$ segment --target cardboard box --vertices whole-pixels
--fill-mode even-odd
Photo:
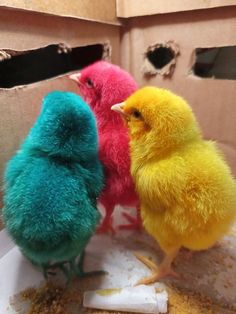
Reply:
[[[96,59],[103,58],[110,60],[115,63],[119,63],[120,45],[120,24],[116,17],[115,0],[108,1],[70,1],[70,6],[63,1],[1,1],[0,8],[0,103],[1,107],[0,122],[0,186],[2,181],[3,170],[7,161],[14,153],[32,125],[39,112],[43,95],[55,89],[78,92],[76,86],[67,77],[71,69],[69,64],[68,69],[63,69],[63,57],[67,58],[68,53],[57,53],[56,49],[60,50],[60,43],[72,49],[73,59],[80,58],[80,51],[85,64],[90,63]],[[53,71],[54,62],[58,72],[46,74],[49,68]],[[80,66],[79,61],[75,60],[77,70]],[[104,53],[99,52],[100,47],[104,47]],[[90,50],[87,55],[86,46]]]
[[[205,138],[216,140],[223,150],[235,176],[236,174],[236,109],[235,105],[236,91],[236,65],[235,58],[236,52],[235,47],[231,52],[230,47],[236,46],[236,1],[170,1],[138,1],[139,5],[133,5],[133,0],[118,0],[118,15],[124,18],[125,28],[122,28],[121,51],[121,65],[132,73],[140,85],[152,85],[169,89],[183,96],[191,105],[198,118]],[[228,63],[230,58],[232,62],[222,75],[228,75],[229,79],[205,78],[199,77],[193,73],[196,49],[201,48],[213,48],[216,47],[228,47],[229,54],[222,54],[221,66]],[[171,64],[157,70],[147,57],[148,53],[152,52],[158,47],[171,49],[174,55]],[[230,72],[234,71],[234,79]]]
[[[72,72],[71,67],[63,70],[60,66],[57,74],[50,72],[45,79],[45,68],[55,68],[53,61],[61,61],[58,55],[66,56],[71,53],[75,56],[80,53],[84,56],[88,50],[90,55],[109,59],[114,63],[119,64],[131,73],[140,85],[153,85],[170,89],[186,98],[192,106],[197,116],[203,131],[204,137],[218,140],[236,176],[236,110],[234,105],[236,96],[236,84],[232,67],[226,68],[224,73],[229,79],[203,78],[193,73],[193,66],[199,49],[236,46],[236,0],[147,0],[96,0],[46,1],[3,0],[0,4],[0,83],[5,86],[0,87],[0,187],[2,182],[2,176],[6,161],[12,156],[33,123],[41,108],[41,101],[45,94],[55,89],[77,92],[77,88],[67,77],[68,73]],[[137,239],[136,235],[129,236],[120,234],[122,238],[114,240],[107,236],[95,236],[87,249],[87,270],[104,268],[110,272],[95,288],[123,287],[127,285],[132,285],[141,277],[151,273],[136,260],[131,251],[143,249],[148,256],[161,258],[162,254],[157,248],[154,241],[144,234]],[[184,255],[180,255],[177,270],[188,277],[182,284],[186,289],[199,291],[215,300],[236,308],[235,291],[236,287],[235,276],[236,272],[235,259],[235,231],[224,239],[220,248],[196,255],[187,268]],[[43,275],[27,261],[6,235],[5,231],[0,231],[0,261],[1,277],[0,312],[4,314],[9,302],[9,297],[30,285],[38,285]],[[166,57],[169,61],[156,68],[155,53],[158,49],[167,53]],[[11,65],[10,60],[16,60],[12,71],[8,71],[6,80],[1,71],[5,57],[7,64]],[[23,63],[28,74],[22,78],[16,70],[23,71]],[[34,58],[39,58],[40,78],[34,66],[37,63]],[[235,60],[235,56],[224,52],[223,58]],[[200,65],[204,67],[210,64],[206,57]],[[210,50],[209,59],[215,56],[215,50]],[[76,63],[76,67],[82,67],[83,63]],[[42,60],[46,59],[48,63],[46,67]],[[120,224],[121,218],[113,219]],[[104,46],[102,54],[97,51]],[[93,60],[84,59],[85,63]],[[222,308],[218,313],[224,313]]]

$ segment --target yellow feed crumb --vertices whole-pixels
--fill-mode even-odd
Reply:
[[[69,314],[80,313],[82,307],[83,293],[84,291],[92,289],[94,282],[91,278],[85,280],[75,281],[68,290],[53,283],[49,282],[37,288],[29,288],[20,293],[21,300],[29,303],[29,308],[28,312],[23,314]],[[231,314],[236,313],[236,311],[220,307],[220,306],[216,304],[209,298],[194,292],[184,290],[170,285],[167,289],[169,298],[168,307],[168,314]],[[110,311],[91,309],[84,309],[83,314],[133,314],[129,312],[124,312]]]
[[[168,314],[231,314],[236,313],[235,310],[231,310],[226,308],[224,308],[215,303],[209,298],[198,293],[188,291],[171,286],[167,288],[169,299]]]
[[[66,289],[49,282],[44,285],[38,288],[30,288],[25,290],[21,293],[21,297],[23,301],[29,301],[30,305],[29,310],[27,314],[70,314],[69,306],[72,304],[77,304],[77,306],[80,306],[82,299],[82,294],[77,292],[73,289]]]

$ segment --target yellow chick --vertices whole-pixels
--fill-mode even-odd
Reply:
[[[141,202],[141,214],[144,227],[157,241],[165,253],[165,257],[159,267],[148,259],[138,254],[136,256],[152,270],[152,275],[139,281],[138,284],[148,284],[168,275],[178,275],[172,270],[171,265],[180,248],[184,247],[193,250],[203,250],[211,247],[228,231],[236,216],[236,183],[227,164],[214,142],[203,140],[197,121],[189,105],[180,97],[167,90],[150,87],[144,87],[133,94],[123,103],[115,105],[111,109],[121,113],[125,117],[130,135],[131,171]]]

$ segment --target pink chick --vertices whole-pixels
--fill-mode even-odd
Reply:
[[[117,66],[104,61],[99,61],[85,68],[79,73],[71,75],[70,78],[76,82],[79,88],[81,95],[90,106],[96,116],[99,139],[99,155],[105,171],[105,186],[98,201],[105,207],[105,217],[98,231],[102,233],[109,232],[115,233],[112,223],[112,214],[116,205],[120,205],[126,207],[137,207],[137,218],[132,217],[126,213],[122,213],[130,223],[127,225],[120,225],[119,229],[140,229],[141,225],[141,221],[139,213],[139,201],[130,172],[129,138],[127,130],[121,117],[110,109],[113,105],[123,101],[137,90],[137,85],[131,75]]]

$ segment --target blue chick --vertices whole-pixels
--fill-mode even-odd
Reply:
[[[3,217],[7,231],[26,257],[33,263],[41,267],[46,277],[51,268],[60,267],[69,278],[73,275],[83,275],[82,260],[87,243],[95,231],[101,215],[96,208],[96,200],[103,186],[103,170],[98,158],[98,149],[96,123],[92,112],[85,102],[77,95],[67,92],[53,91],[44,98],[40,115],[17,153],[7,164],[4,180],[4,200]],[[75,259],[80,255],[81,259],[78,265]]]

